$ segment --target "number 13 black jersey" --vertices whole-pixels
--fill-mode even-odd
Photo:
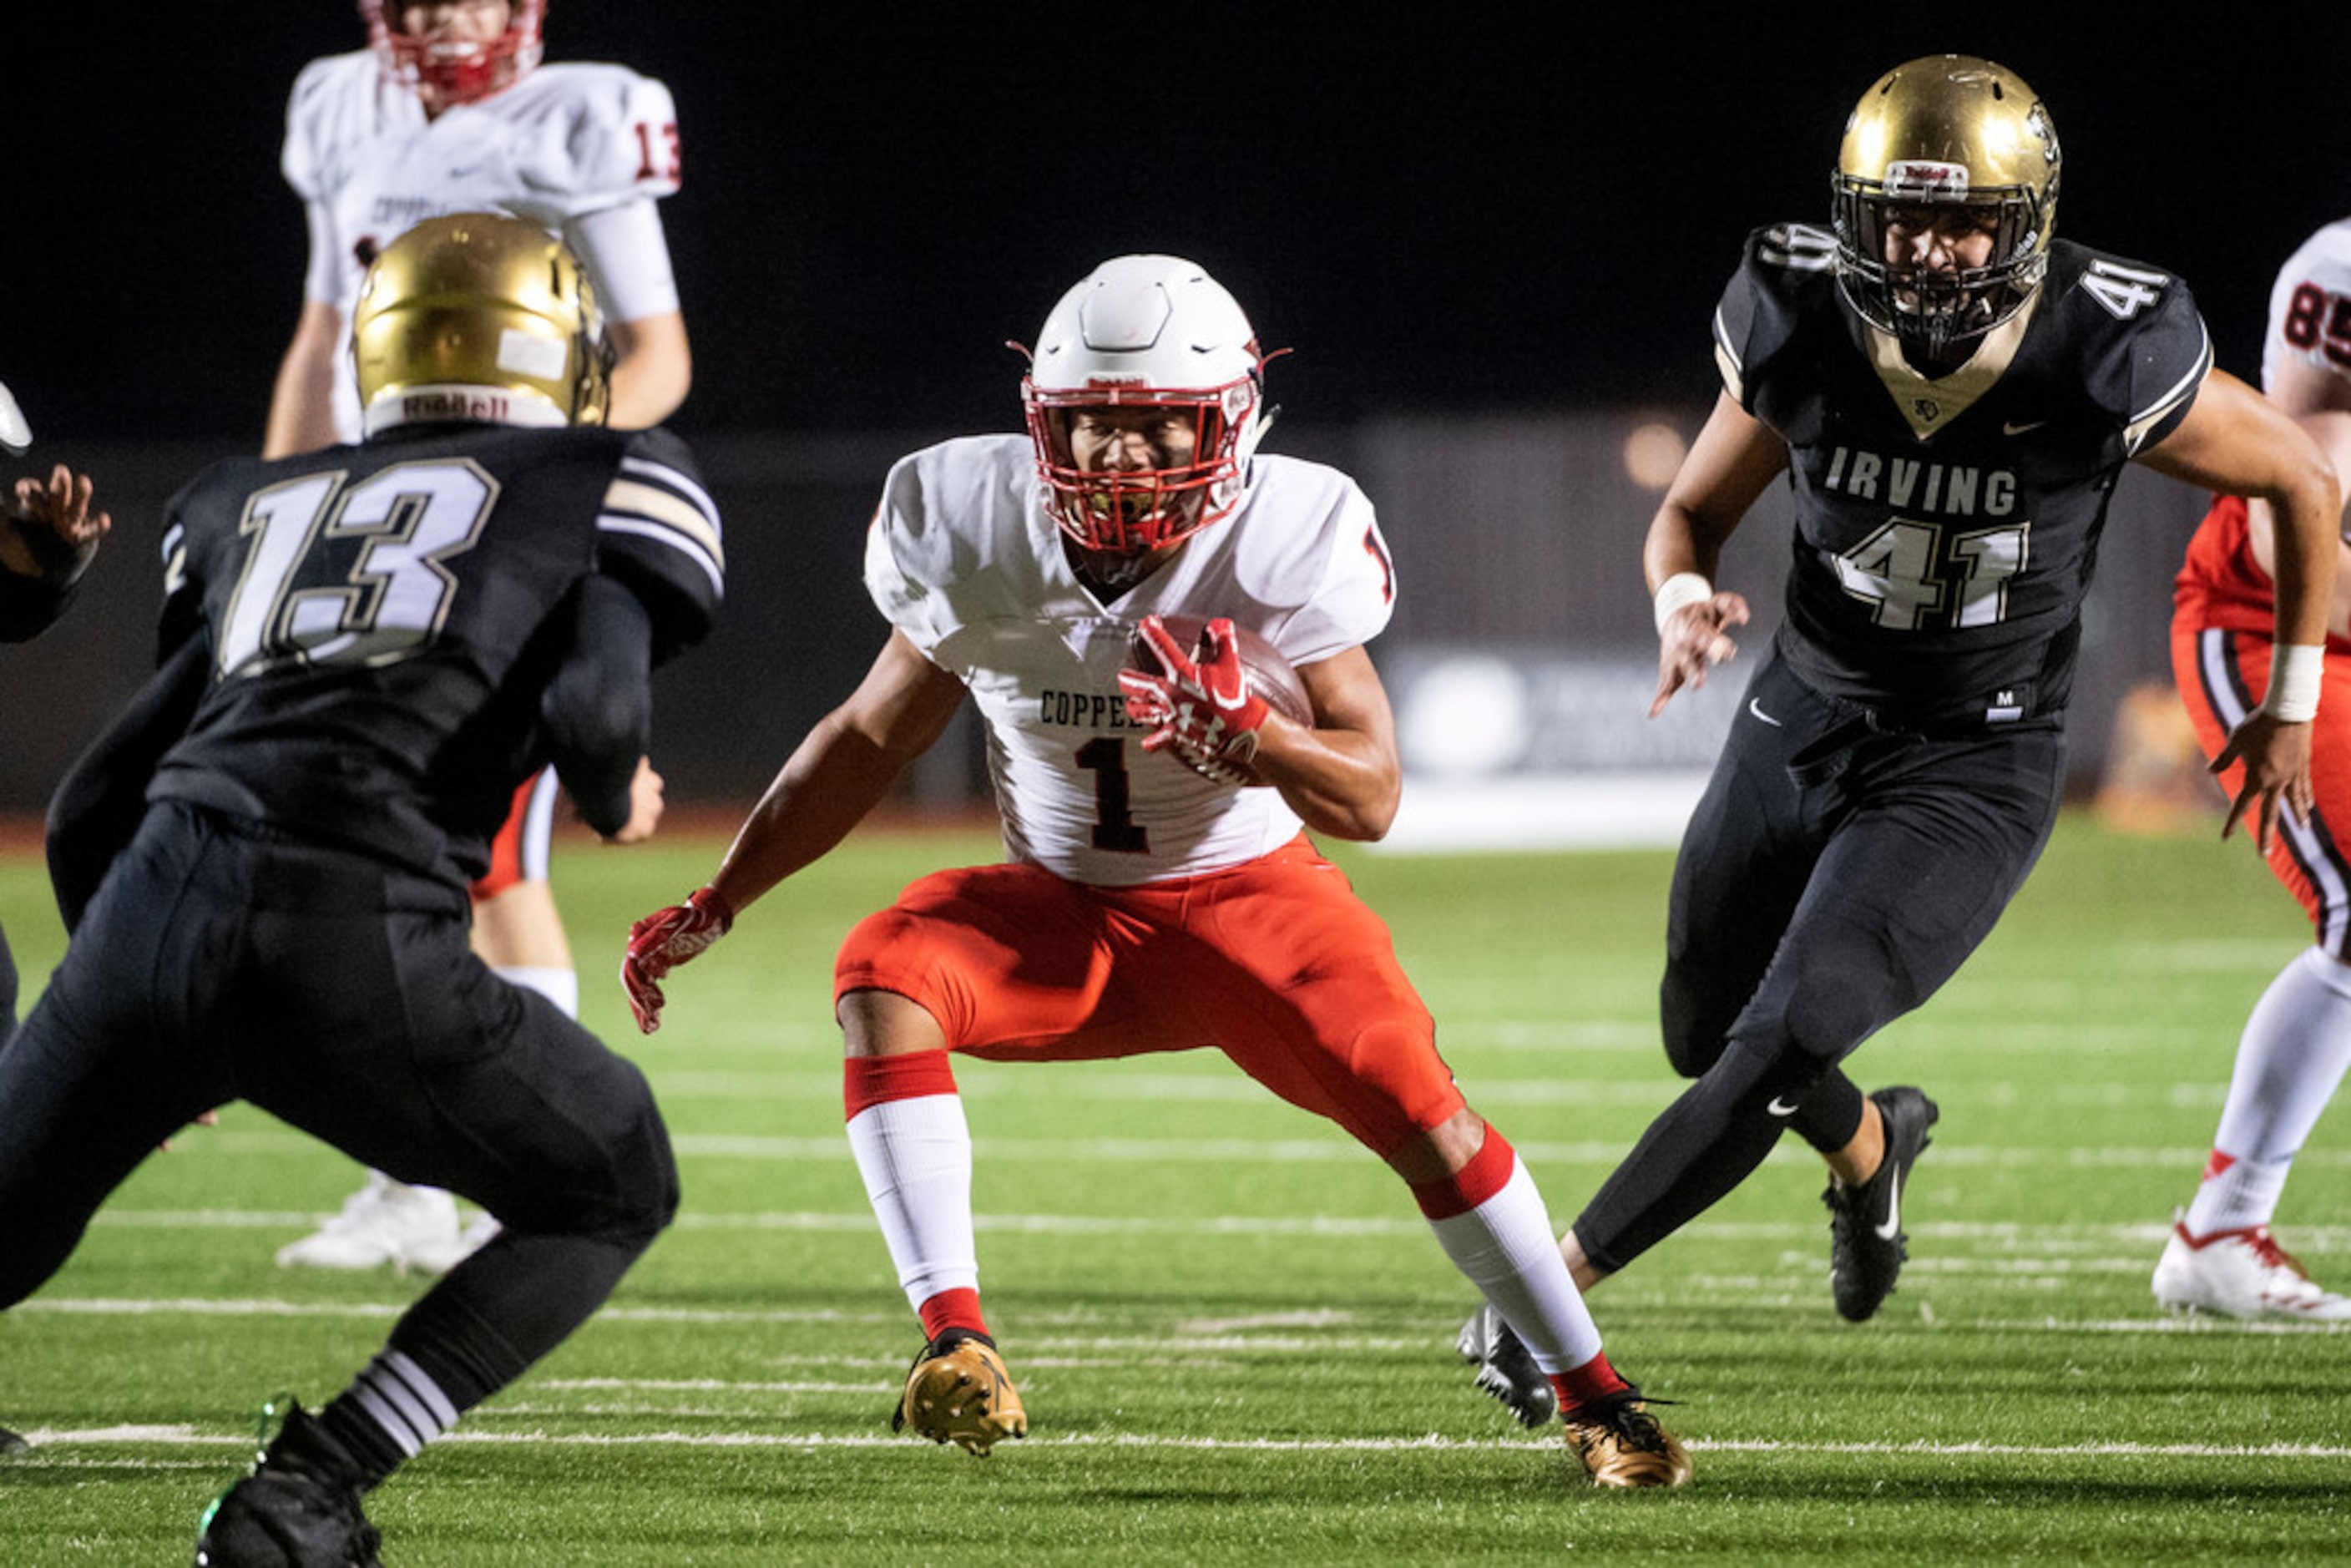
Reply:
[[[1809,685],[1907,724],[1997,723],[2058,715],[2069,695],[2081,612],[2114,485],[2123,463],[2168,434],[2185,416],[2212,361],[2208,337],[2186,286],[2168,274],[2060,240],[2032,305],[1985,337],[1964,366],[1931,381],[1908,367],[1891,336],[1868,328],[1838,297],[1833,235],[1817,228],[1791,225],[1754,233],[1713,323],[1719,361],[1729,395],[1788,442],[1797,520],[1779,653]]]
[[[720,522],[684,444],[665,432],[509,429],[478,424],[420,426],[277,462],[235,459],[205,470],[173,499],[166,525],[165,653],[192,634],[210,641],[209,685],[185,734],[162,758],[149,796],[188,800],[369,852],[431,874],[476,877],[516,785],[544,760],[536,731],[541,693],[569,645],[567,606],[582,580],[599,573],[627,585],[649,612],[656,662],[705,634],[721,597],[724,568]]]

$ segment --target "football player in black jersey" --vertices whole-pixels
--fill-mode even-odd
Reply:
[[[0,506],[0,642],[19,643],[37,635],[61,614],[111,525],[108,513],[91,510],[92,481],[59,465],[47,481],[27,477],[17,480]],[[0,934],[0,1043],[15,1029],[19,975],[4,934]],[[11,392],[0,384],[0,449],[17,455],[28,447],[31,434]],[[16,1433],[0,1427],[0,1456],[26,1446]]]
[[[0,643],[28,642],[55,622],[73,598],[85,570],[111,526],[109,514],[92,509],[92,481],[59,464],[47,479],[19,478],[0,500]],[[0,1041],[5,1041],[15,1024],[19,977],[4,935],[0,935]],[[16,455],[27,449],[31,436],[12,395],[0,384],[0,449]]]
[[[2200,487],[2262,497],[2279,514],[2276,626],[2282,676],[2227,748],[2246,777],[2231,810],[2268,841],[2283,808],[2302,813],[2338,517],[2333,468],[2301,431],[2242,383],[2214,369],[2204,328],[2184,285],[2164,270],[2053,238],[2060,151],[2047,111],[2021,78],[1990,61],[1946,55],[1898,66],[1869,89],[1848,121],[1834,180],[1834,228],[1788,225],[1756,232],[1713,319],[1724,391],[1651,525],[1643,553],[1662,644],[1654,712],[1732,655],[1747,601],[1712,582],[1721,546],[1767,485],[1792,485],[1797,519],[1783,620],[1684,838],[1673,879],[1661,1018],[1669,1061],[1696,1082],[1656,1120],[1562,1240],[1583,1286],[1617,1271],[1739,1185],[1791,1127],[1828,1161],[1834,1304],[1855,1322],[1876,1312],[1904,1261],[1901,1199],[1938,1108],[1915,1087],[1860,1092],[1839,1065],[1869,1035],[1925,1000],[1982,940],[2037,858],[2055,818],[2063,776],[2063,727],[2086,591],[2117,470],[2132,460]],[[1523,1412],[1506,1335],[1474,1320],[1461,1337],[1485,1386]]]
[[[233,459],[202,473],[170,505],[162,670],[71,778],[53,815],[53,862],[72,941],[46,991],[0,1063],[0,1306],[19,1301],[59,1269],[94,1211],[166,1134],[218,1103],[242,1098],[400,1178],[442,1185],[484,1206],[504,1228],[414,1303],[350,1387],[313,1416],[295,1406],[258,1464],[208,1514],[198,1562],[375,1562],[376,1536],[359,1498],[469,1408],[518,1375],[590,1314],[673,1215],[678,1192],[667,1135],[642,1073],[540,996],[502,981],[468,949],[467,893],[518,780],[551,759],[588,822],[610,838],[647,831],[630,787],[648,737],[651,668],[707,631],[723,582],[719,521],[683,444],[664,432],[601,428],[607,362],[591,296],[570,253],[532,224],[466,214],[428,222],[385,247],[363,289],[353,332],[369,432],[362,442],[271,462]]]

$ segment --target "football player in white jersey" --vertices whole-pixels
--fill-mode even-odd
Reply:
[[[1263,355],[1238,304],[1195,264],[1165,256],[1128,256],[1107,262],[1066,294],[1044,324],[1024,392],[1030,434],[956,439],[904,458],[892,471],[868,540],[866,584],[893,628],[863,684],[804,738],[745,824],[708,885],[633,927],[622,975],[643,1028],[656,1028],[665,975],[724,934],[740,910],[838,843],[969,699],[982,716],[1008,861],[927,876],[851,934],[835,962],[850,1140],[902,1284],[925,1331],[893,1425],[977,1454],[1026,1431],[1026,1416],[981,1311],[970,1197],[971,1145],[949,1055],[1041,1061],[1216,1047],[1282,1099],[1332,1118],[1406,1181],[1448,1256],[1509,1320],[1532,1334],[1577,1456],[1599,1485],[1669,1487],[1688,1478],[1688,1458],[1615,1371],[1549,1236],[1542,1200],[1507,1142],[1467,1106],[1434,1046],[1432,1020],[1399,967],[1386,930],[1301,831],[1368,841],[1387,831],[1401,789],[1388,700],[1364,645],[1389,620],[1395,575],[1369,502],[1343,474],[1296,459],[1259,455]],[[1276,715],[1240,663],[1240,631],[1261,633],[1296,670],[1311,722]],[[1216,617],[1187,648],[1161,620],[1184,612]],[[1128,668],[1138,633],[1153,651]]]
[[[360,437],[349,329],[359,284],[376,251],[422,219],[463,211],[504,211],[559,232],[582,261],[603,305],[614,356],[608,423],[623,429],[656,426],[682,402],[691,382],[690,350],[656,203],[679,188],[677,117],[666,87],[617,64],[540,63],[543,0],[359,0],[371,47],[312,61],[299,75],[289,100],[282,171],[305,204],[311,245],[299,322],[276,381],[262,455],[273,458]],[[546,874],[558,791],[550,773],[526,785],[495,848],[492,871],[475,888],[475,946],[497,972],[577,1013],[573,958]],[[444,1193],[394,1184],[376,1175],[318,1232],[280,1249],[281,1264],[347,1269],[392,1265],[442,1272],[495,1228],[485,1217],[461,1233],[455,1203]],[[647,766],[637,785],[648,806],[656,803],[661,780]]]
[[[2270,1232],[2290,1167],[2351,1065],[2351,547],[2339,542],[2321,680],[2325,693],[2312,736],[2313,808],[2306,820],[2285,819],[2264,853],[2271,868],[2313,917],[2315,941],[2282,969],[2246,1020],[2205,1173],[2188,1206],[2177,1215],[2151,1284],[2161,1305],[2251,1320],[2351,1322],[2351,1297],[2318,1286]],[[2172,650],[2180,693],[2209,755],[2218,756],[2229,732],[2265,699],[2276,649],[2272,635],[2277,542],[2274,515],[2265,503],[2221,495],[2192,541],[2177,587]],[[2284,265],[2273,289],[2262,369],[2263,391],[2324,449],[2339,473],[2351,474],[2351,219],[2321,228]],[[2241,770],[2233,765],[2221,777],[2233,791]]]

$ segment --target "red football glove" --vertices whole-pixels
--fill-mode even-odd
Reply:
[[[692,894],[684,904],[667,907],[633,924],[620,975],[640,1031],[649,1035],[658,1030],[664,998],[659,983],[674,968],[700,954],[730,930],[735,912],[724,898],[706,885]]]
[[[1122,669],[1119,678],[1130,719],[1155,728],[1141,743],[1145,751],[1169,750],[1197,772],[1220,782],[1246,783],[1270,706],[1250,686],[1231,620],[1221,616],[1206,622],[1197,649],[1188,655],[1172,637],[1157,614],[1146,615],[1138,627],[1138,642],[1160,670]]]

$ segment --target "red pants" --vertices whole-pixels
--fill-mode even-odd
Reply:
[[[479,903],[523,881],[547,880],[555,803],[559,790],[555,773],[550,767],[537,772],[517,789],[507,820],[492,841],[490,869],[471,887],[471,898]]]
[[[2325,663],[2320,708],[2312,737],[2314,808],[2308,824],[2299,824],[2284,810],[2267,858],[2273,871],[2313,917],[2318,945],[2338,956],[2351,959],[2351,861],[2335,837],[2338,830],[2351,834],[2351,660],[2330,653]],[[2218,754],[2232,727],[2262,702],[2269,679],[2273,646],[2268,635],[2175,624],[2172,645],[2175,679],[2208,758]],[[2242,765],[2232,765],[2221,777],[2222,787],[2232,800],[2244,781]]]
[[[864,919],[846,939],[836,964],[836,996],[869,988],[904,995],[934,1015],[953,1051],[993,1060],[1085,1060],[1215,1047],[1280,1098],[1333,1120],[1382,1157],[1463,1109],[1464,1102],[1434,1044],[1434,1022],[1401,970],[1386,926],[1356,897],[1343,873],[1301,837],[1271,854],[1221,873],[1131,888],[1088,887],[1029,865],[1007,864],[940,872],[911,884],[893,907]]]

